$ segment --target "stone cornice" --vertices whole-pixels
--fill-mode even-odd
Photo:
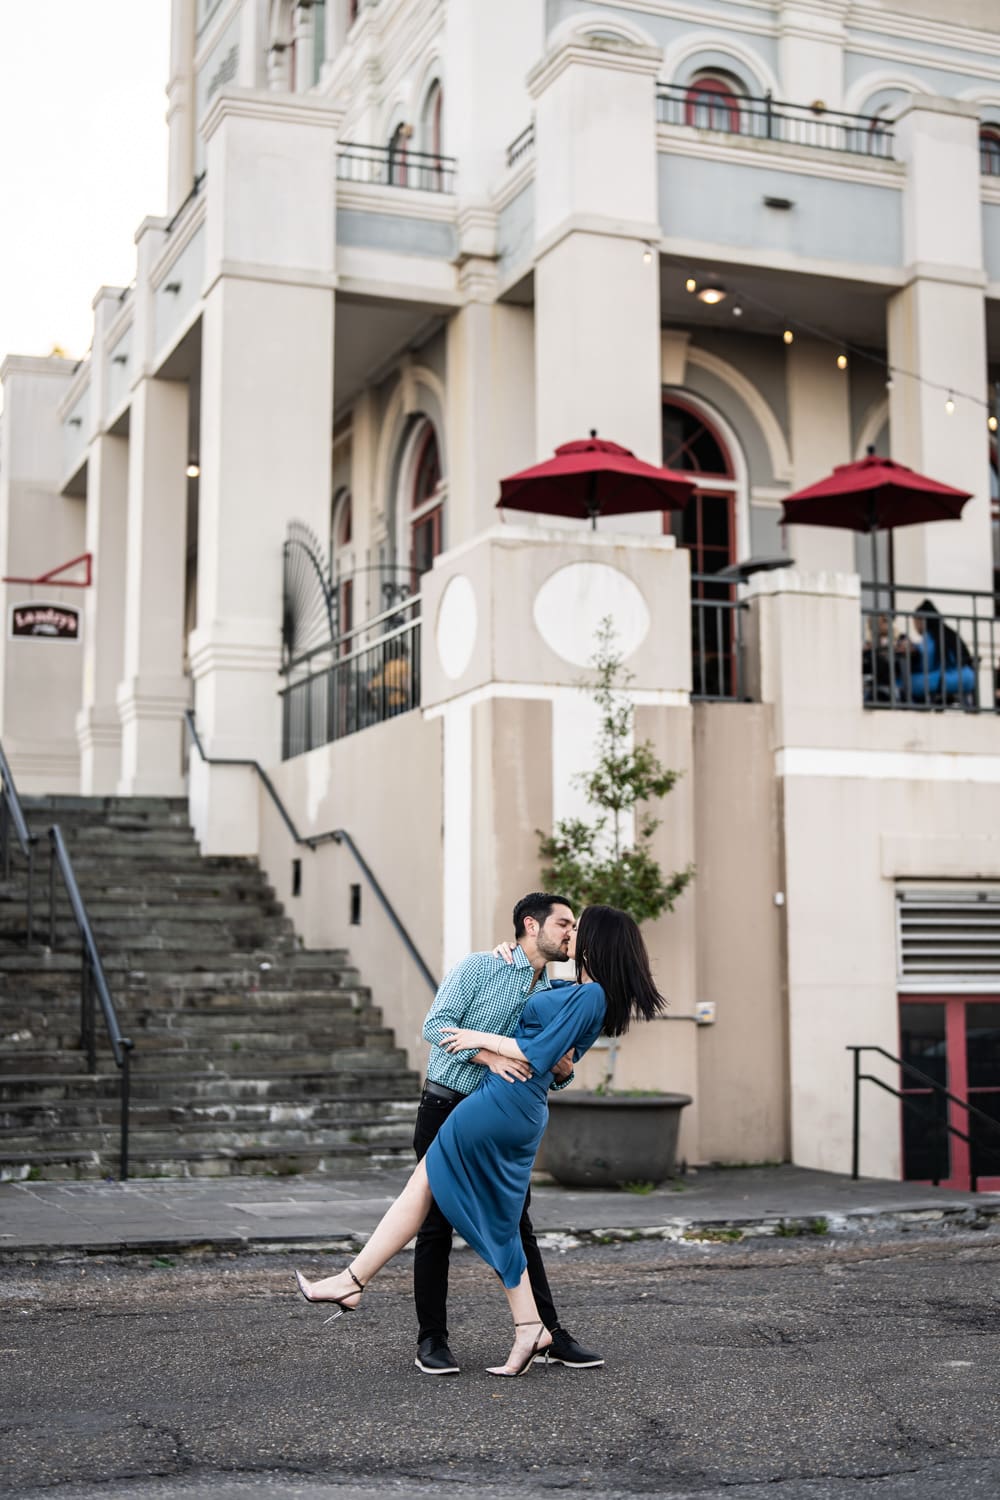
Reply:
[[[709,262],[733,267],[735,272],[741,268],[760,268],[821,276],[837,281],[863,282],[888,288],[899,288],[905,285],[906,277],[902,268],[862,262],[844,261],[802,255],[769,247],[760,249],[670,235],[662,235],[658,242],[660,251],[694,265]]]
[[[205,220],[207,212],[207,200],[204,192],[194,202],[191,210],[166,240],[161,253],[150,268],[149,285],[154,291],[158,289],[173,266],[200,230]]]
[[[910,285],[917,281],[934,282],[952,286],[962,286],[985,290],[987,283],[986,273],[979,268],[924,262],[912,262],[906,265],[904,272],[904,285]]]
[[[73,370],[78,362],[57,355],[43,356],[35,356],[8,354],[0,364],[0,381],[13,374],[25,373],[55,377],[65,379]],[[69,389],[75,389],[76,381]]]
[[[702,133],[684,126],[660,125],[657,132],[657,151],[662,154],[696,158],[739,165],[765,165],[770,169],[831,180],[854,182],[901,191],[905,185],[905,169],[901,163],[846,153],[837,153],[816,148],[815,152],[808,152],[796,144],[730,136],[723,141],[707,141]]]
[[[79,367],[64,396],[57,409],[57,415],[60,421],[65,421],[77,403],[87,390],[89,386],[91,377],[91,358],[89,354],[79,363]]]
[[[973,101],[918,94],[912,96],[894,117],[894,128],[898,128],[900,122],[910,115],[916,113],[931,113],[979,121],[979,106]]]
[[[865,44],[856,36],[849,36],[844,49],[845,53],[866,58],[874,63],[891,62],[911,69],[915,66],[948,72],[966,78],[973,69],[969,62],[947,57],[938,52],[922,52],[895,47],[888,47],[880,43]],[[981,58],[974,65],[975,73],[980,77],[993,81],[1000,81],[1000,64],[993,64]],[[997,47],[996,36],[990,36],[983,41],[989,52],[995,52]]]
[[[207,143],[226,118],[236,118],[325,127],[338,132],[344,111],[324,97],[314,94],[301,95],[228,87],[219,93],[201,122],[200,131]]]
[[[130,298],[125,302],[106,327],[103,341],[105,349],[109,351],[117,344],[133,323],[135,314],[135,300]]]
[[[434,193],[411,189],[338,180],[336,191],[336,207],[353,211],[382,213],[424,221],[455,223],[457,216],[457,198],[452,194]]]
[[[653,246],[659,245],[662,233],[661,227],[658,223],[647,221],[633,221],[588,214],[575,214],[567,217],[537,241],[534,250],[534,261],[538,261],[572,234],[587,234],[610,239],[626,239]]]
[[[512,169],[508,169],[507,173],[493,196],[492,201],[497,214],[505,208],[535,179],[535,155],[532,151]]]
[[[581,40],[568,41],[545,56],[528,74],[527,85],[530,96],[536,99],[571,66],[580,66],[658,78],[664,55],[660,48],[593,39],[588,42]]]
[[[981,50],[991,51],[997,48],[1000,25],[994,30],[974,29],[957,20],[952,22],[908,15],[900,9],[889,11],[874,8],[863,3],[851,3],[848,15],[848,26],[853,29],[884,35],[892,35],[909,40],[926,41],[936,47],[952,47],[958,50],[977,52]]]
[[[220,261],[205,286],[201,298],[202,304],[219,280],[224,278],[324,290],[335,290],[339,279],[334,271],[323,271],[312,268],[286,267],[225,259]]]

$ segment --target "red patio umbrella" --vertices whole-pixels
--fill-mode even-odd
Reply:
[[[686,474],[646,464],[623,446],[599,438],[593,429],[589,438],[560,445],[553,458],[501,480],[501,493],[497,506],[544,514],[591,519],[592,527],[596,528],[596,516],[684,508],[696,490],[693,481]]]
[[[787,497],[782,504],[784,524],[805,524],[849,529],[871,534],[874,585],[878,588],[876,531],[941,520],[957,520],[971,494],[933,480],[902,464],[876,456],[872,448],[863,460],[835,467],[832,475]]]

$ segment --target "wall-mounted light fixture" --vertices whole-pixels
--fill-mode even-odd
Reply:
[[[197,460],[192,459],[187,465],[185,470],[186,476],[190,479],[197,479],[200,475],[200,466]]]
[[[716,305],[724,301],[729,294],[724,287],[716,285],[714,286],[706,286],[700,289],[696,294],[698,299],[709,305]]]
[[[179,281],[172,281],[165,284],[163,290],[168,293],[178,294],[181,289],[182,283]]]
[[[775,196],[769,196],[765,195],[762,200],[764,205],[769,208],[782,211],[786,211],[791,210],[794,206],[794,201],[787,198]]]
[[[120,353],[113,356],[112,359],[112,363],[118,365],[125,365],[128,359],[128,355]]]
[[[68,419],[68,425],[75,427],[82,427],[82,417],[78,416],[74,416]]]

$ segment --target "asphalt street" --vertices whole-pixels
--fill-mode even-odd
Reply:
[[[453,1495],[528,1500],[567,1488],[602,1497],[642,1494],[739,1500],[987,1500],[1000,1496],[1000,1235],[927,1230],[883,1241],[767,1240],[739,1243],[646,1243],[588,1247],[549,1256],[553,1283],[566,1325],[607,1354],[607,1366],[594,1372],[536,1368],[520,1381],[499,1382],[482,1372],[509,1347],[506,1309],[494,1278],[468,1251],[455,1256],[452,1281],[452,1344],[464,1368],[460,1377],[429,1379],[415,1371],[408,1257],[403,1257],[367,1292],[363,1310],[323,1328],[323,1315],[293,1295],[290,1259],[280,1256],[95,1259],[5,1265],[0,1276],[0,1492],[21,1497],[238,1500],[259,1495],[335,1500]],[[324,1261],[313,1255],[303,1269],[319,1274]]]

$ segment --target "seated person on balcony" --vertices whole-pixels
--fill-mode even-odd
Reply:
[[[891,615],[880,613],[877,617],[868,619],[868,642],[862,650],[862,665],[865,702],[889,702],[893,695],[894,664],[890,639]]]
[[[385,718],[401,712],[412,706],[409,659],[404,655],[386,656],[369,681],[368,688],[371,706]]]
[[[947,624],[931,600],[924,599],[912,616],[915,630],[920,638],[915,644],[910,641],[908,670],[903,670],[902,691],[918,703],[975,700],[976,676],[975,664],[966,644],[955,630]]]

